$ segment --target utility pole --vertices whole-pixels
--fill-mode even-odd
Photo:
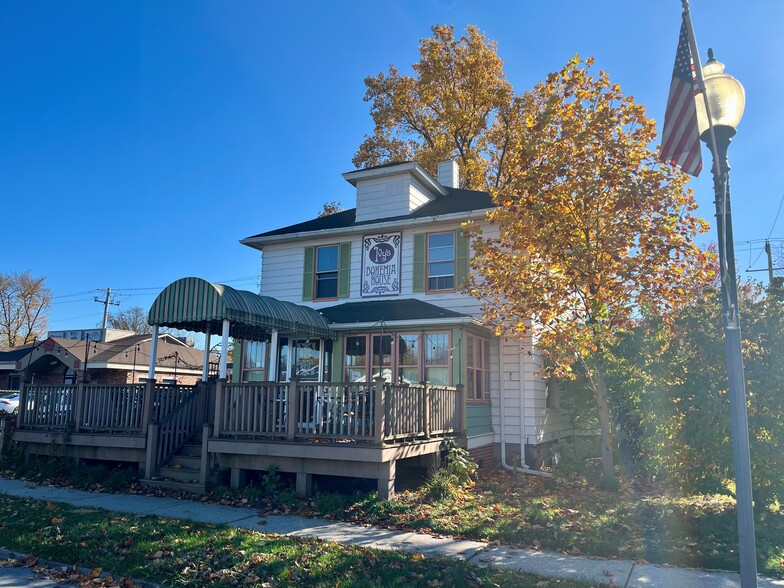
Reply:
[[[771,248],[769,240],[766,239],[765,244],[765,251],[767,255],[768,266],[769,284],[770,288],[773,284],[773,265]]]
[[[111,299],[111,288],[107,288],[105,289],[99,289],[99,291],[105,293],[105,298],[94,297],[94,301],[104,304],[104,312],[103,316],[102,329],[106,329],[107,324],[108,320],[108,314],[109,304],[119,306],[120,302],[114,299]]]

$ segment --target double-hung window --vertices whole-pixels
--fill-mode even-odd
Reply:
[[[315,252],[315,300],[334,299],[338,297],[339,248],[338,245],[317,246]]]
[[[455,290],[455,235],[454,231],[427,234],[427,292]]]

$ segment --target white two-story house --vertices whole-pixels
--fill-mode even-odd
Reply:
[[[255,378],[285,380],[295,376],[305,380],[364,382],[380,376],[393,385],[426,383],[442,386],[462,386],[468,450],[484,465],[499,462],[522,463],[536,455],[536,447],[566,434],[570,426],[566,413],[558,409],[557,391],[549,389],[541,375],[540,357],[527,346],[494,336],[492,328],[482,322],[480,301],[460,290],[468,271],[471,246],[460,226],[467,221],[483,224],[493,201],[487,192],[459,189],[459,167],[454,161],[440,163],[438,179],[433,177],[416,162],[394,163],[342,174],[356,190],[356,208],[261,233],[240,241],[262,252],[261,295],[315,308],[329,323],[336,337],[332,340],[279,338],[268,345],[256,344],[238,376],[250,381]],[[272,371],[257,374],[255,365]]]

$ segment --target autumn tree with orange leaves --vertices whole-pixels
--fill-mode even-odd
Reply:
[[[699,250],[693,239],[708,228],[705,222],[691,214],[697,208],[685,174],[657,163],[656,154],[650,147],[656,136],[655,122],[602,71],[591,74],[592,59],[573,58],[563,69],[515,100],[516,117],[509,117],[505,158],[507,180],[504,188],[491,191],[498,207],[487,215],[498,234],[469,225],[475,252],[468,289],[483,302],[484,316],[499,334],[530,344],[535,341],[552,373],[567,377],[579,364],[596,399],[602,439],[603,476],[606,482],[614,478],[611,426],[605,377],[606,348],[631,326],[641,307],[664,318],[694,296],[693,284],[704,284],[710,273],[710,255]]]
[[[388,72],[365,78],[366,92],[364,100],[370,103],[374,127],[373,133],[365,138],[352,160],[357,169],[385,163],[415,160],[436,177],[438,162],[453,158],[461,167],[461,188],[481,190],[499,186],[499,180],[506,177],[503,171],[505,149],[504,132],[513,102],[513,91],[503,72],[503,63],[497,53],[495,42],[489,40],[474,26],[468,26],[464,35],[456,39],[453,26],[439,25],[432,28],[433,36],[420,41],[420,60],[413,65],[414,76],[402,74],[395,66],[390,66]]]

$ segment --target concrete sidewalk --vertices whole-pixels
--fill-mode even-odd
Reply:
[[[613,582],[620,588],[740,588],[740,581],[738,573],[666,567],[650,564],[637,564],[632,561],[592,559],[586,557],[492,545],[483,542],[435,537],[427,535],[325,520],[283,515],[260,517],[254,509],[216,505],[194,501],[136,495],[108,494],[42,486],[17,480],[0,478],[0,493],[8,495],[104,509],[117,512],[152,515],[174,519],[183,519],[296,537],[315,537],[323,540],[387,550],[400,550],[432,557],[442,556],[462,559],[477,565],[491,565],[549,577],[578,580],[607,585]],[[759,588],[784,588],[784,581],[760,577]]]

